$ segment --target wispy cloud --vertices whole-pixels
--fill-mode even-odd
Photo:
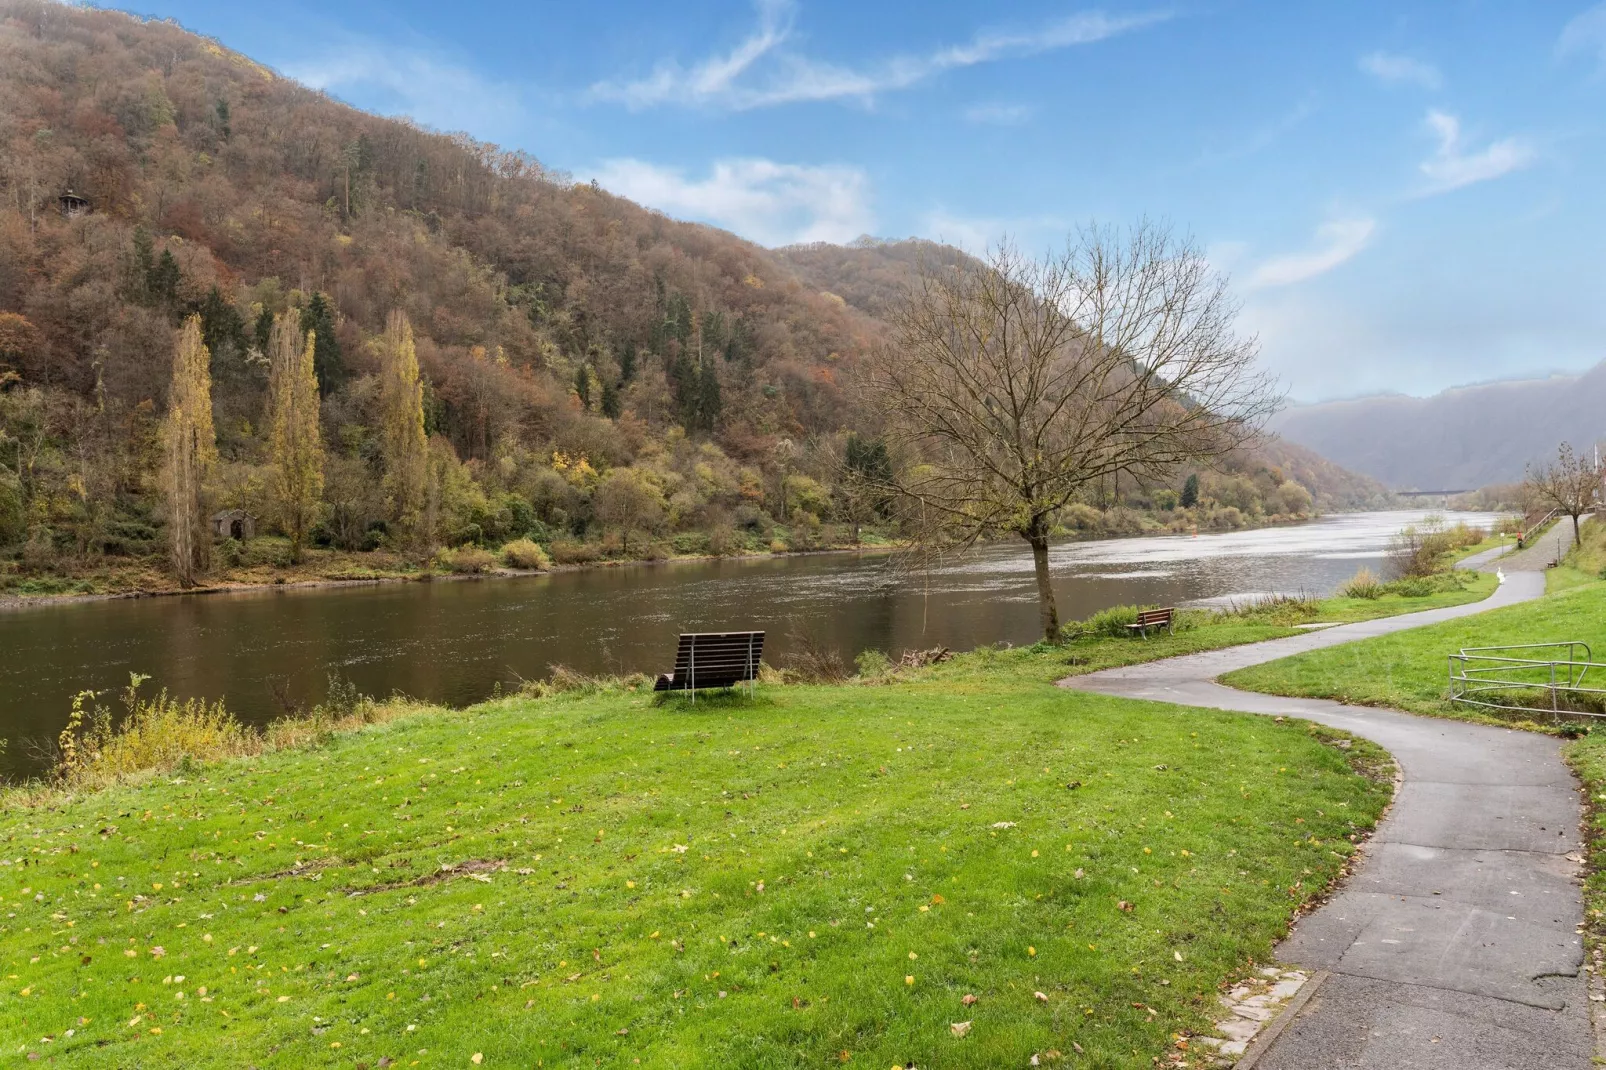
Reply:
[[[517,88],[485,79],[472,69],[431,52],[348,36],[329,50],[286,64],[283,73],[315,89],[323,90],[363,107],[391,114],[403,114],[425,125],[444,130],[486,130],[488,126],[509,124],[523,115]]]
[[[686,68],[674,61],[662,61],[649,76],[635,80],[598,82],[590,88],[590,97],[638,109],[667,105],[744,110],[797,102],[847,100],[866,104],[882,93],[907,88],[947,71],[1097,42],[1169,19],[1163,12],[1114,17],[1097,11],[1074,14],[1029,30],[982,32],[963,44],[944,47],[922,55],[898,55],[861,69],[813,59],[786,46],[792,38],[796,9],[792,0],[757,0],[758,26],[729,52],[710,56]]]
[[[1419,166],[1430,183],[1426,193],[1442,193],[1476,183],[1493,179],[1530,166],[1537,156],[1531,144],[1515,137],[1493,142],[1480,151],[1468,152],[1464,146],[1460,122],[1457,117],[1438,110],[1429,110],[1425,121],[1438,140],[1438,147],[1434,155]]]
[[[952,245],[974,255],[980,255],[1007,239],[1027,249],[1050,249],[1063,243],[1070,227],[1065,219],[1052,215],[1002,217],[970,216],[957,214],[946,209],[940,208],[925,213],[919,233],[934,240]]]
[[[1019,104],[987,103],[978,103],[968,107],[963,111],[963,116],[967,122],[984,125],[1017,126],[1023,124],[1031,117],[1034,109],[1027,105]]]
[[[1376,221],[1370,217],[1327,222],[1317,229],[1315,247],[1305,251],[1271,257],[1255,267],[1248,277],[1246,284],[1250,290],[1288,286],[1311,279],[1332,270],[1356,256],[1368,245],[1376,229]]]
[[[1404,83],[1414,84],[1430,90],[1436,90],[1442,87],[1443,81],[1442,74],[1434,65],[1408,56],[1380,51],[1375,51],[1361,57],[1359,61],[1360,69],[1380,81],[1393,84]]]
[[[630,158],[608,160],[592,175],[605,189],[670,214],[688,217],[721,226],[758,243],[771,246],[813,241],[846,242],[873,230],[870,182],[858,168],[834,165],[814,166],[782,163],[760,158],[725,159],[715,162],[706,178],[690,178],[683,171]]]
[[[1598,3],[1575,16],[1565,25],[1557,43],[1557,53],[1565,58],[1581,54],[1594,56],[1602,69],[1606,69],[1606,3]]]

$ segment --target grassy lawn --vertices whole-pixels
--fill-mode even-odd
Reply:
[[[1301,724],[1070,693],[1049,685],[1066,674],[1290,634],[1294,623],[1400,612],[1484,596],[1478,586],[1420,598],[1266,607],[1246,616],[1187,615],[1176,634],[1141,639],[1088,636],[1058,648],[985,649],[875,685],[762,686],[757,697],[659,705],[623,688],[425,712],[257,757],[184,765],[134,783],[24,806],[14,794],[0,819],[0,1053],[76,1066],[465,1066],[628,1066],[1017,1065],[1058,1052],[1087,1067],[1127,1067],[1188,1058],[1178,1040],[1211,1027],[1217,989],[1268,956],[1298,907],[1328,886],[1388,798],[1387,757],[1365,743],[1332,748],[1332,733]]]
[[[1606,585],[1598,584],[1459,619],[1290,657],[1227,674],[1222,681],[1236,687],[1275,694],[1327,698],[1360,705],[1383,705],[1425,714],[1482,720],[1479,715],[1447,702],[1447,656],[1463,647],[1571,640],[1590,642],[1598,658],[1606,658]]]
[[[656,706],[631,691],[496,702],[461,713],[429,713],[331,738],[320,747],[208,765],[0,818],[8,865],[0,878],[0,1051],[77,1066],[402,1065],[482,1065],[817,1066],[825,1063],[1022,1066],[1034,1053],[1083,1051],[1079,1066],[1136,1066],[1175,1046],[1174,1034],[1207,1028],[1217,986],[1268,954],[1299,903],[1327,885],[1386,800],[1389,786],[1351,774],[1351,757],[1296,724],[1093,697],[976,673],[976,679],[874,686],[762,688],[756,700]]]

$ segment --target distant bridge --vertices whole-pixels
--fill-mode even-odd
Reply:
[[[1399,491],[1392,492],[1397,496],[1404,498],[1416,498],[1450,496],[1471,493],[1471,489],[1449,489],[1445,490],[1421,490]]]

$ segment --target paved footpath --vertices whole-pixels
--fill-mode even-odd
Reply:
[[[1302,920],[1277,952],[1280,961],[1332,972],[1259,1063],[1256,1070],[1485,1070],[1572,1070],[1591,1066],[1593,1049],[1581,941],[1580,843],[1581,797],[1554,737],[1319,700],[1287,698],[1238,691],[1213,682],[1220,674],[1289,655],[1453,618],[1537,597],[1545,590],[1542,572],[1508,572],[1497,592],[1484,602],[1326,629],[1293,637],[1069,678],[1061,686],[1113,695],[1314,720],[1375,741],[1395,755],[1404,781],[1356,870],[1329,902]]]

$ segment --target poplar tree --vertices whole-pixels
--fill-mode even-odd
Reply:
[[[218,459],[211,401],[210,354],[203,342],[200,316],[192,315],[184,322],[175,347],[168,416],[164,430],[165,461],[164,484],[169,510],[170,550],[175,576],[182,587],[191,588],[210,565],[210,537],[207,518],[207,488]]]
[[[275,317],[270,340],[270,399],[272,479],[271,490],[276,519],[291,541],[291,562],[300,563],[308,531],[319,519],[324,482],[318,383],[315,372],[315,333],[301,330],[299,314],[288,312]]]
[[[391,312],[380,348],[381,366],[381,428],[385,471],[384,486],[390,516],[400,540],[418,545],[428,540],[423,524],[429,478],[428,456],[423,413],[423,391],[412,331],[406,313],[399,310]]]

